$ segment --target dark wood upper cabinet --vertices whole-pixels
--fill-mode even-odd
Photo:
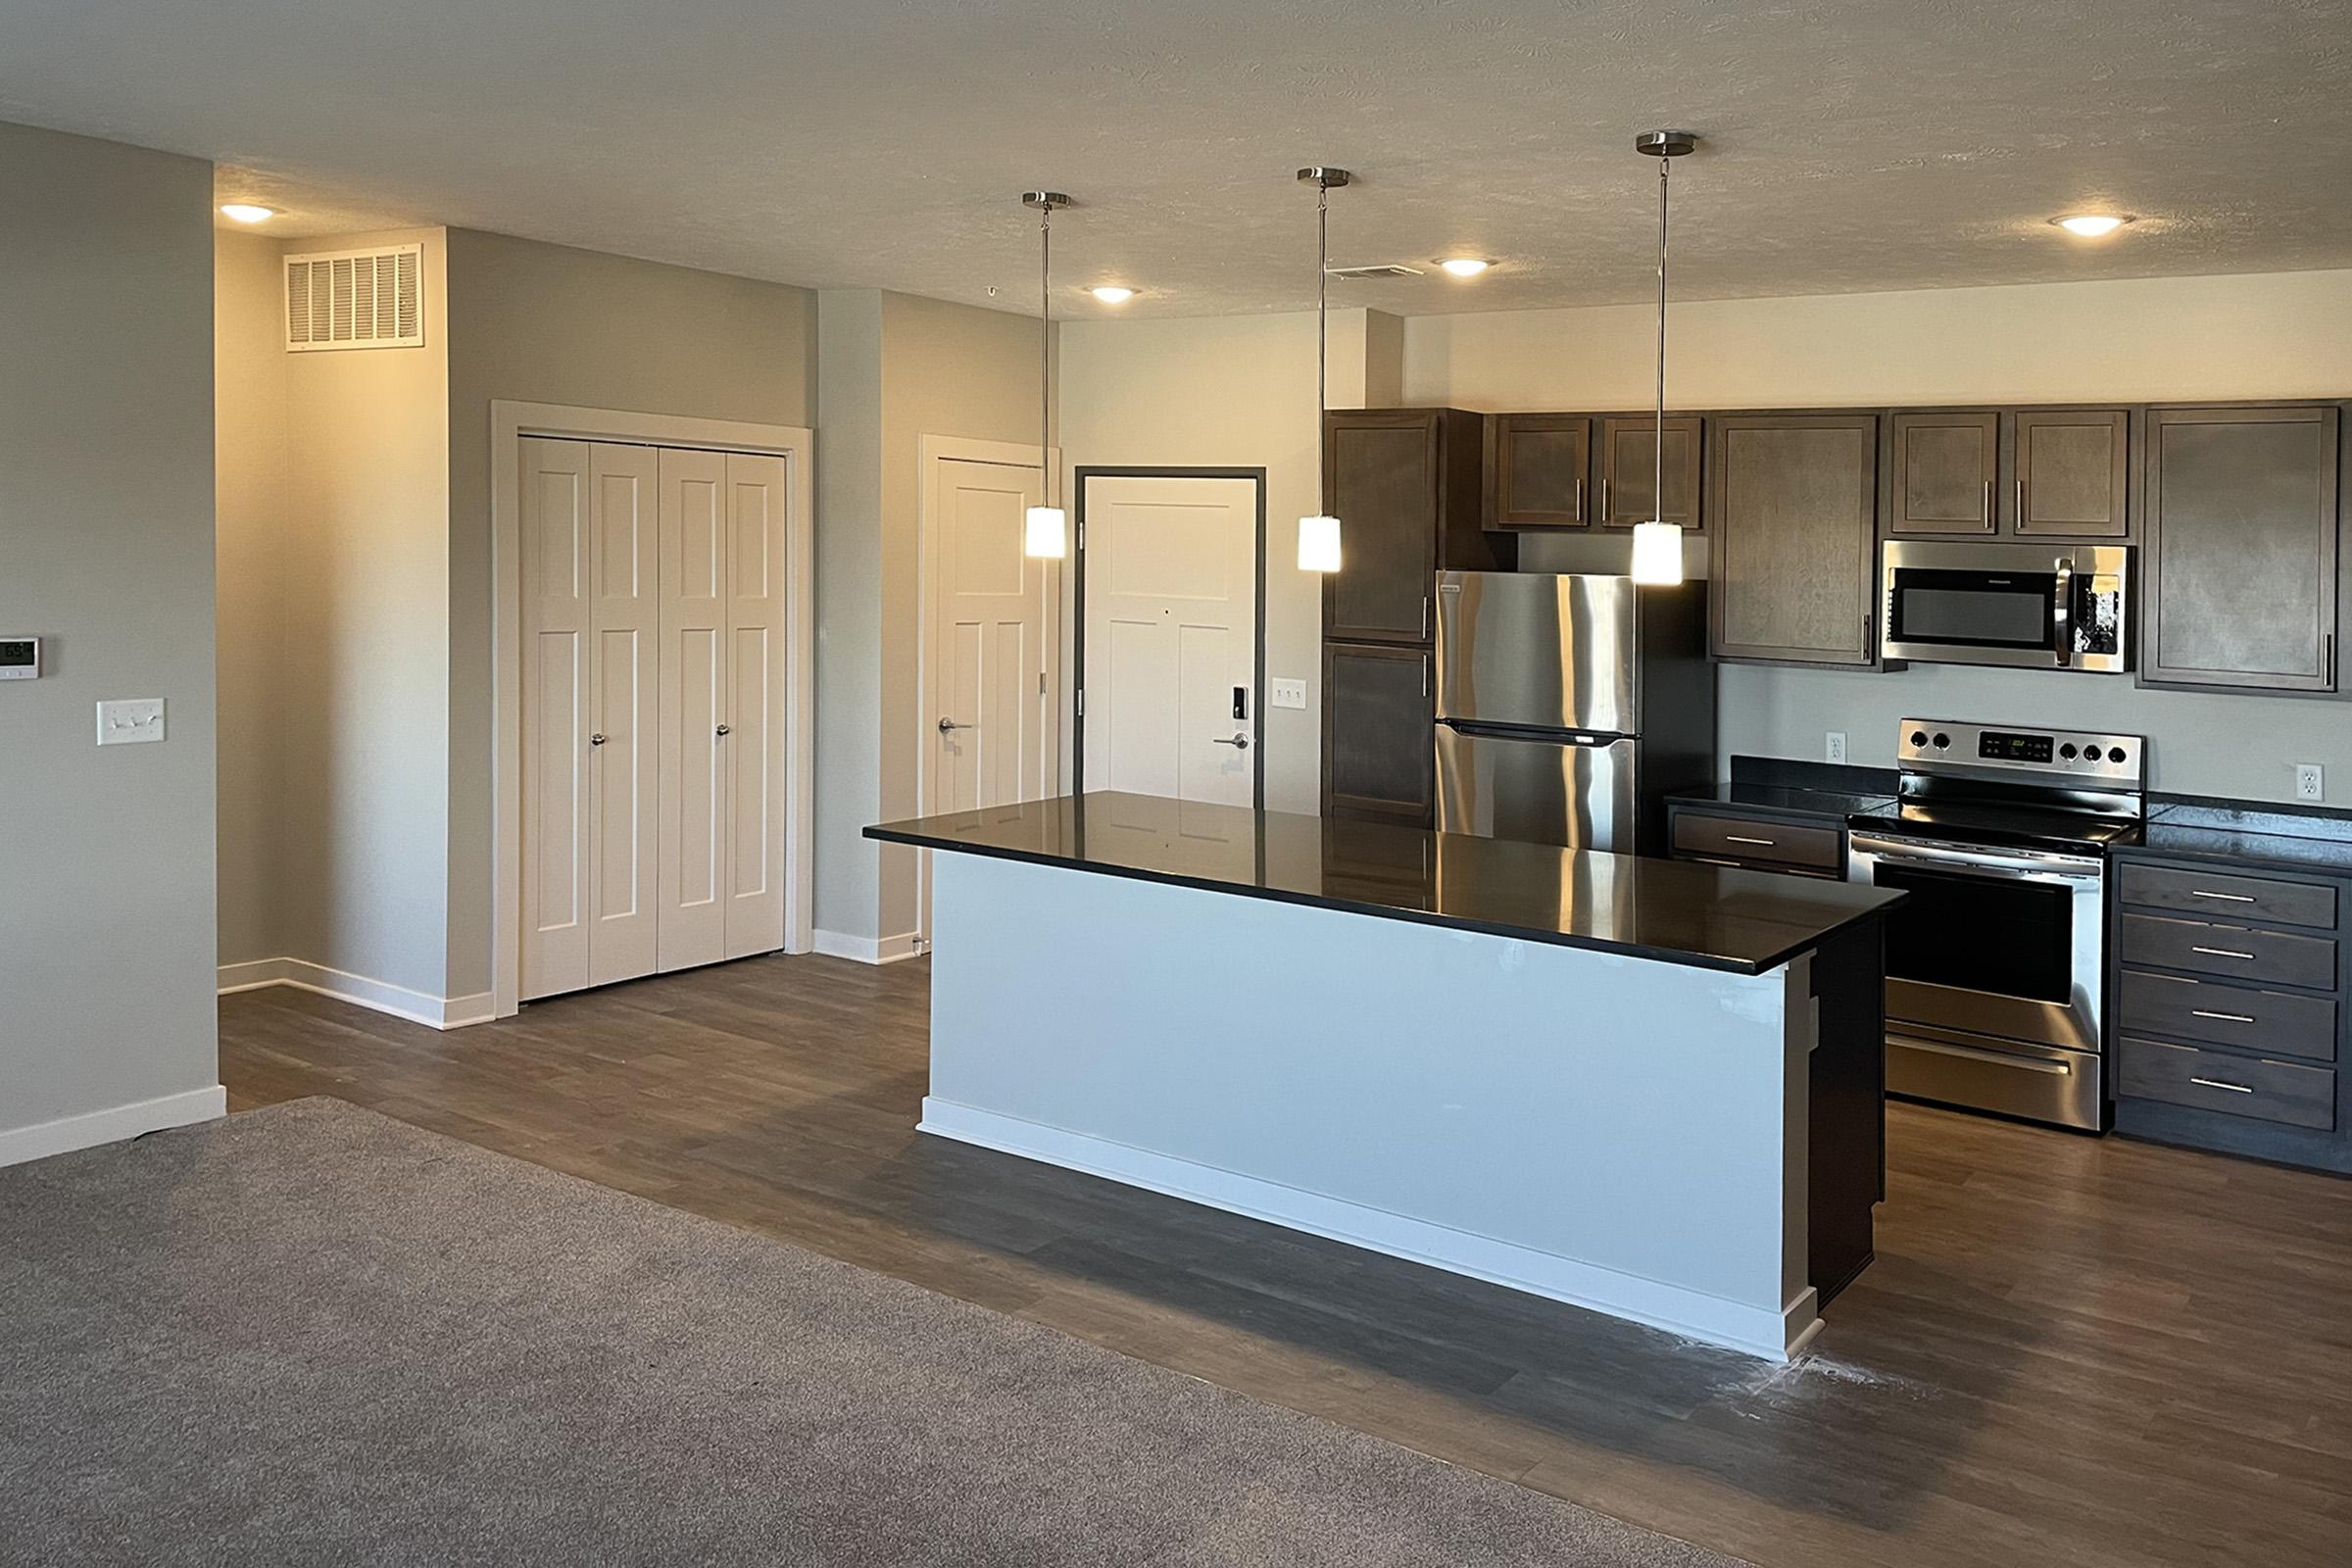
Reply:
[[[2015,533],[2033,537],[2120,539],[2130,535],[2129,483],[2130,414],[2124,409],[2020,411],[2014,416],[2014,454],[2009,508]]]
[[[2149,412],[2146,486],[2148,534],[2142,574],[2141,684],[2313,691],[2334,691],[2338,565],[2338,412],[2328,407],[2157,409]]]
[[[1431,655],[1427,649],[1330,642],[1324,645],[1323,695],[1323,812],[1332,817],[1387,820],[1426,826],[1433,822],[1435,751]]]
[[[1513,414],[1489,416],[1486,451],[1487,527],[1513,529],[1584,528],[1591,524],[1591,417],[1553,414]]]
[[[2000,416],[1996,411],[1948,413],[1897,413],[1890,419],[1891,472],[1887,531],[1893,534],[1990,535],[1999,528],[1996,497]]]
[[[1874,662],[1873,614],[1876,573],[1876,493],[1879,422],[1876,416],[1743,416],[1713,418],[1708,464],[1708,508],[1713,539],[1713,583],[1710,598],[1714,652],[1723,659],[1864,665]]]
[[[1630,527],[1653,518],[1695,530],[1701,526],[1701,421],[1697,416],[1668,416],[1663,424],[1663,481],[1658,479],[1658,427],[1654,416],[1610,416],[1601,421],[1601,467],[1599,518],[1605,527]],[[1652,489],[1662,481],[1663,507],[1652,512]]]
[[[1324,636],[1347,641],[1428,643],[1433,633],[1435,572],[1442,568],[1490,569],[1511,565],[1516,549],[1509,537],[1486,534],[1480,526],[1484,416],[1452,410],[1334,411],[1325,416],[1324,506],[1342,520],[1342,568],[1325,579]]]

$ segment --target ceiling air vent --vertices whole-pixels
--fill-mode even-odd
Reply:
[[[1423,275],[1422,270],[1395,264],[1384,264],[1329,269],[1328,276],[1339,280],[1412,277]]]
[[[414,244],[384,249],[290,255],[285,258],[286,347],[290,351],[335,350],[419,346],[423,343],[421,285],[421,245]]]

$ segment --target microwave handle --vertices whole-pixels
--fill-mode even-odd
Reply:
[[[2063,559],[2057,563],[2053,598],[2053,635],[2052,650],[2057,665],[2062,668],[2071,666],[2074,662],[2074,642],[2072,631],[2074,588],[2072,563]]]

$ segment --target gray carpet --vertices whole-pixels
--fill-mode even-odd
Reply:
[[[311,1100],[0,1172],[0,1562],[231,1565],[615,1563],[1313,1565],[1541,1564],[1722,1565],[1729,1559],[902,1282],[430,1134],[332,1101]]]

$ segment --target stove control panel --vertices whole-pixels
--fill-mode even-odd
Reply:
[[[1898,732],[1897,760],[1904,768],[1916,771],[1985,771],[2054,780],[2077,778],[2132,789],[2141,788],[2145,771],[2146,740],[2141,736],[1992,726],[1947,720],[1902,719]]]

